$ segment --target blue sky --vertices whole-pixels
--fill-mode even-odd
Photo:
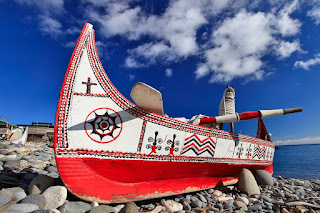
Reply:
[[[219,102],[227,85],[234,87],[236,91],[236,112],[283,108],[303,107],[304,111],[296,114],[264,119],[267,127],[273,136],[273,140],[297,140],[309,137],[320,139],[320,102],[319,98],[320,86],[320,0],[282,1],[271,0],[267,1],[257,0],[253,1],[209,0],[142,1],[136,0],[117,1],[89,0],[74,1],[56,0],[0,0],[0,17],[2,21],[0,62],[1,66],[1,93],[0,116],[7,116],[9,122],[20,124],[31,124],[31,122],[54,122],[55,113],[61,87],[67,66],[77,39],[84,24],[88,22],[94,24],[98,52],[108,76],[121,93],[128,98],[132,87],[138,81],[144,82],[161,91],[163,96],[165,113],[172,117],[191,117],[197,114],[212,116],[218,115]],[[235,131],[255,136],[257,120],[239,122],[235,124]]]

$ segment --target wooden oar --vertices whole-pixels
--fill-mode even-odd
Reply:
[[[248,120],[256,118],[264,118],[276,116],[283,115],[291,113],[301,112],[303,108],[299,107],[298,108],[284,109],[266,110],[262,110],[250,112],[247,112],[231,114],[226,115],[200,119],[200,123],[198,124],[203,124],[220,123],[224,123],[237,122],[241,120]]]

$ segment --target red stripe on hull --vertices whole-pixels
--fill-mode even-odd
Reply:
[[[215,187],[219,183],[232,184],[236,182],[237,178],[228,175],[239,173],[240,169],[245,167],[251,170],[264,169],[272,173],[272,165],[255,165],[212,163],[169,162],[163,161],[122,160],[103,159],[89,158],[63,158],[56,158],[59,171],[64,182],[71,192],[81,198],[88,201],[96,201],[102,203],[118,203],[148,199],[201,190]]]

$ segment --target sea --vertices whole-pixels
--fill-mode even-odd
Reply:
[[[304,179],[320,179],[320,144],[314,144],[310,145],[295,145],[279,146],[279,149],[275,150],[274,162],[273,167],[274,165],[274,172],[273,176],[275,177],[280,176],[289,178]]]

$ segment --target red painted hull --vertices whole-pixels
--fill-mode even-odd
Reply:
[[[251,170],[264,169],[272,173],[272,166],[264,165],[246,165],[240,164],[232,165],[225,163],[201,163],[179,162],[146,161],[138,160],[119,160],[107,159],[85,158],[57,158],[57,163],[60,174],[64,182],[71,192],[85,200],[92,201],[97,201],[103,203],[115,203],[142,200],[144,199],[160,197],[212,188],[219,184],[233,184],[237,182],[237,178],[231,175],[237,174],[244,166]]]

